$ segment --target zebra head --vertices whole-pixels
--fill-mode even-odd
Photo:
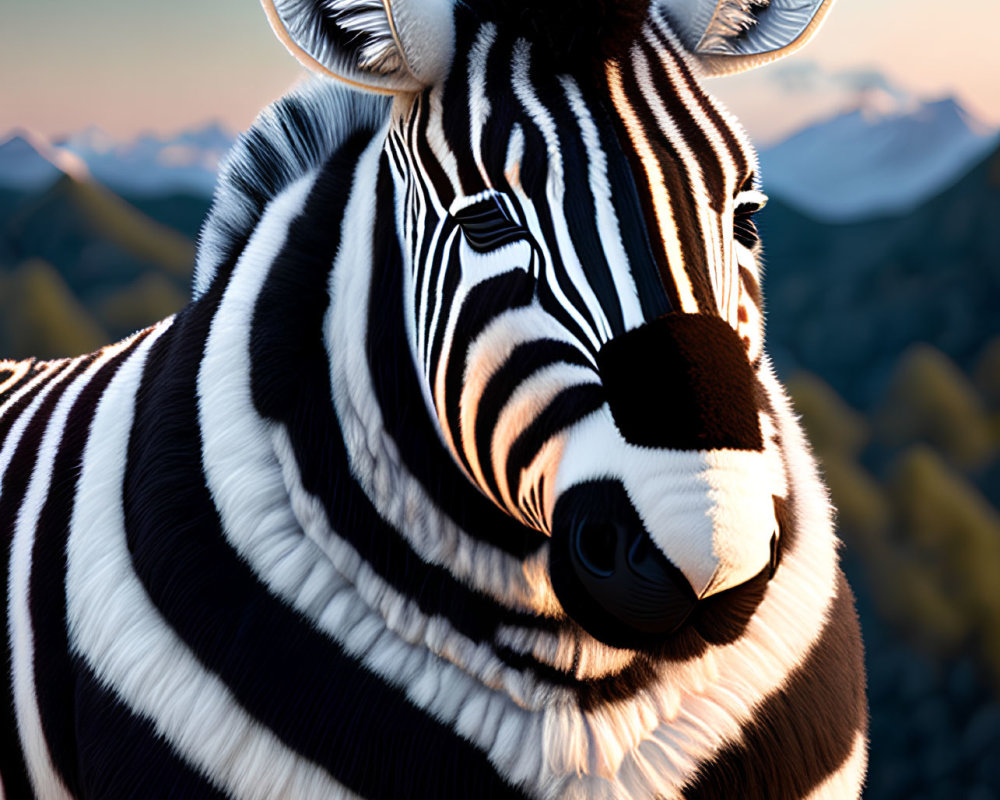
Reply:
[[[407,337],[426,405],[443,444],[471,482],[509,516],[549,537],[548,572],[558,605],[597,639],[616,647],[639,647],[669,639],[693,625],[710,642],[735,636],[756,608],[796,526],[785,510],[794,487],[782,431],[789,414],[764,352],[758,238],[752,215],[763,205],[753,149],[727,113],[702,90],[698,76],[741,71],[796,48],[814,32],[832,0],[631,0],[567,3],[545,0],[263,0],[273,25],[287,45],[309,68],[395,97],[384,148],[381,197],[394,208],[393,256],[401,260]]]

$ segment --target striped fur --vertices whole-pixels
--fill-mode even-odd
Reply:
[[[0,362],[0,526],[7,602],[0,772],[7,798],[163,797],[845,798],[859,795],[865,763],[866,714],[860,640],[850,592],[839,569],[830,508],[806,443],[764,351],[759,255],[752,214],[761,204],[754,152],[736,123],[699,87],[691,62],[655,4],[637,38],[596,72],[548,73],[537,46],[463,4],[454,13],[456,61],[446,82],[392,100],[358,94],[322,79],[269,108],[231,153],[202,235],[192,301],[179,315],[93,355],[53,362]],[[555,527],[569,499],[610,481],[623,488],[655,544],[714,607],[680,632],[625,647],[590,618],[571,616],[549,560]],[[672,442],[685,433],[670,422],[690,378],[679,374],[657,400],[659,352],[638,344],[657,321],[693,318],[735,330],[753,393],[754,445],[702,448],[637,443],[631,429]],[[609,351],[628,365],[624,390],[607,381]],[[780,559],[770,580],[758,578],[768,559]],[[339,1],[328,12],[357,20]]]

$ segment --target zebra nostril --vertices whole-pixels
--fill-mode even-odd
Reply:
[[[559,498],[553,513],[553,531],[549,551],[549,566],[554,590],[565,612],[592,635],[611,646],[629,648],[660,647],[668,636],[680,630],[695,611],[698,602],[694,590],[684,575],[654,543],[621,484],[614,481],[595,481],[571,487]]]
[[[632,572],[638,576],[642,576],[654,582],[658,582],[665,579],[663,571],[657,562],[656,553],[651,541],[645,536],[636,536],[628,551],[628,564]]]
[[[772,534],[770,544],[769,579],[773,578],[776,572],[780,558],[780,552],[777,532]]]
[[[619,541],[618,532],[612,523],[586,523],[575,527],[572,545],[579,560],[583,567],[597,577],[604,578],[612,576],[616,568],[616,553]]]
[[[579,584],[589,598],[621,624],[643,634],[663,634],[673,632],[681,626],[693,610],[697,601],[694,592],[682,574],[656,548],[643,529],[638,526],[607,521],[578,521],[572,528],[569,539],[569,559]]]

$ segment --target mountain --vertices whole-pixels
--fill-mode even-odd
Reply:
[[[996,147],[947,189],[904,214],[844,223],[821,221],[776,198],[758,215],[765,250],[769,348],[783,374],[802,368],[821,375],[856,408],[868,408],[881,395],[901,354],[918,341],[934,345],[969,373],[982,354],[985,344],[1000,335],[1000,260],[996,251],[997,221],[1000,217],[1000,147]]]
[[[164,141],[148,136],[120,145],[93,127],[57,144],[29,132],[17,131],[0,143],[0,351],[5,356],[54,356],[82,352],[124,336],[179,309],[184,304],[195,255],[194,240],[210,204],[218,158],[230,147],[231,136],[214,125]],[[131,191],[118,192],[108,186],[116,182]]]
[[[91,180],[82,180],[63,174],[53,185],[39,193],[17,194],[0,191],[0,205],[10,208],[0,221],[0,271],[13,268],[29,260],[43,260],[57,269],[73,293],[85,302],[134,281],[150,270],[161,273],[181,287],[186,286],[194,261],[194,245],[190,237],[157,221],[105,187]]]
[[[117,194],[133,198],[159,198],[178,194],[208,199],[212,196],[220,161],[233,144],[236,137],[217,124],[211,124],[167,138],[145,134],[130,141],[118,142],[95,126],[52,142],[25,131],[12,131],[0,143],[0,189],[27,192],[40,192],[52,186],[66,172],[78,177],[88,175]]]
[[[0,271],[0,342],[5,356],[22,356],[33,355],[44,358],[55,358],[94,350],[109,342],[108,335],[69,287],[60,273],[51,265],[41,259],[31,259],[12,272]]]
[[[81,353],[121,338],[178,310],[185,303],[194,257],[194,241],[179,230],[166,226],[102,185],[62,174],[53,185],[36,194],[0,190],[0,309],[0,353],[8,357],[50,357]],[[158,199],[152,208],[166,215],[194,216],[199,201],[185,196],[175,196]]]
[[[812,216],[828,221],[848,222],[884,215],[900,214],[913,209],[953,183],[1000,141],[997,133],[978,121],[951,97],[932,102],[887,102],[884,93],[877,96],[880,102],[863,102],[852,110],[806,128],[761,153],[761,168],[766,190]]]
[[[16,132],[0,144],[0,185],[6,188],[22,191],[39,191],[53,184],[62,174],[61,170],[40,152],[39,148],[32,143],[30,134],[23,132]]]
[[[117,193],[128,196],[149,197],[171,194],[188,194],[209,197],[213,194],[219,162],[235,141],[235,136],[214,122],[198,129],[183,132],[173,137],[161,137],[146,133],[129,142],[119,143],[97,128],[90,128],[56,143],[59,148],[80,158],[87,166],[94,178]]]

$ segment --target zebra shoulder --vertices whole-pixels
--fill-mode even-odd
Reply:
[[[248,240],[269,202],[297,179],[326,162],[354,132],[380,128],[389,114],[390,100],[384,96],[361,93],[325,78],[313,78],[266,108],[247,131],[241,135],[222,163],[212,205],[200,232],[193,290],[196,298],[206,291],[220,266],[236,257]]]

